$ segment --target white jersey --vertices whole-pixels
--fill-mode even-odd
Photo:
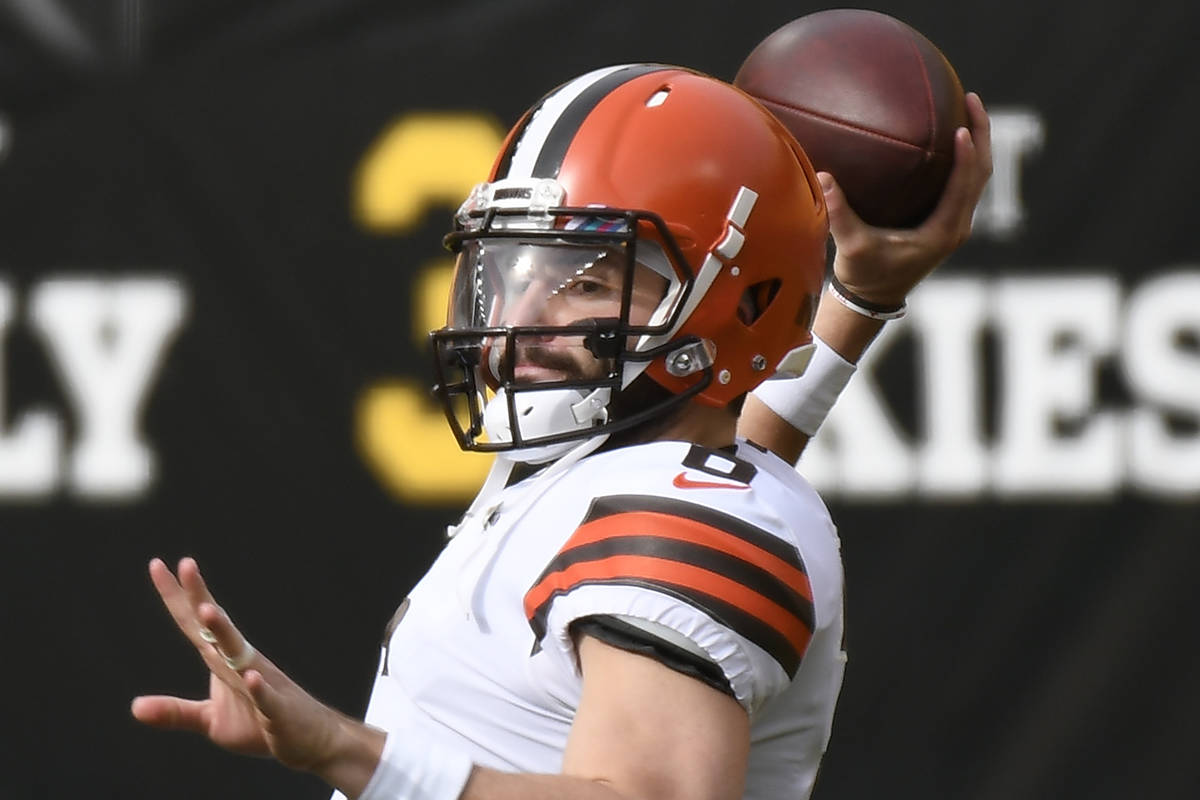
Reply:
[[[557,773],[579,701],[581,681],[570,630],[573,622],[600,615],[659,632],[661,638],[703,659],[750,715],[752,737],[745,797],[760,800],[808,797],[828,738],[845,661],[842,649],[842,571],[835,529],[816,492],[784,462],[743,441],[734,454],[676,442],[656,442],[590,455],[558,474],[525,479],[477,505],[392,620],[365,721],[379,728],[421,735],[468,753],[477,764],[508,771]]]

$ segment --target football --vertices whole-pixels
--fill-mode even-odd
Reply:
[[[953,163],[955,130],[967,123],[964,93],[954,68],[938,48],[912,27],[886,14],[858,9],[840,9],[813,13],[790,22],[769,35],[751,52],[735,76],[734,84],[760,101],[794,134],[817,170],[833,173],[855,212],[867,223],[883,227],[912,227],[921,224],[937,203]]]

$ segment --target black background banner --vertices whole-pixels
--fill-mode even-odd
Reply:
[[[144,571],[149,557],[197,556],[218,596],[257,644],[315,694],[350,713],[364,709],[384,626],[483,477],[485,457],[460,454],[426,393],[430,378],[423,334],[444,312],[447,260],[439,244],[454,207],[488,167],[505,129],[545,90],[594,67],[631,60],[681,63],[729,79],[756,41],[781,24],[819,7],[773,2],[608,4],[337,1],[31,0],[0,4],[0,595],[4,636],[0,798],[325,797],[314,779],[220,753],[192,737],[142,730],[128,715],[129,698],[145,692],[203,693],[204,671],[157,603]],[[801,467],[825,493],[841,531],[848,580],[848,673],[817,797],[1068,798],[1191,797],[1200,783],[1196,572],[1200,565],[1200,258],[1195,230],[1200,94],[1192,50],[1200,15],[1194,3],[1100,4],[1063,0],[1036,5],[938,2],[877,4],[936,41],[994,114],[998,167],[971,240],[913,300],[913,315],[888,333]]]

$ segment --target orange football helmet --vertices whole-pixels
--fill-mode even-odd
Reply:
[[[828,223],[822,193],[810,163],[791,134],[758,102],[727,83],[680,67],[635,63],[596,70],[558,87],[527,112],[508,135],[487,181],[476,187],[459,211],[447,244],[459,254],[447,325],[431,334],[438,378],[435,388],[464,449],[521,451],[521,460],[545,460],[565,451],[562,445],[637,425],[691,400],[724,407],[776,372],[802,372],[811,343],[811,323],[824,277]],[[664,398],[632,411],[613,402],[636,380],[651,380],[668,391]]]

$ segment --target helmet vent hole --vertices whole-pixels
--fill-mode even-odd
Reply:
[[[750,326],[762,316],[776,296],[781,284],[780,279],[771,279],[756,283],[746,288],[738,304],[737,313],[739,319],[745,326]]]
[[[670,93],[670,89],[667,87],[662,87],[649,97],[645,104],[647,108],[653,108],[663,105],[667,99]]]

